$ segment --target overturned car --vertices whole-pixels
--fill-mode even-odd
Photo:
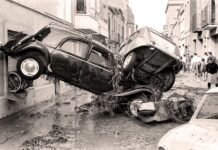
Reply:
[[[173,85],[175,81],[175,76],[182,68],[182,64],[179,59],[179,52],[177,46],[168,39],[151,28],[145,27],[137,31],[124,41],[121,46],[118,54],[115,55],[112,51],[95,40],[90,36],[72,28],[68,28],[58,25],[50,24],[33,35],[26,35],[21,32],[1,47],[1,51],[10,56],[18,60],[16,70],[20,77],[26,80],[35,80],[43,74],[51,76],[98,95],[105,95],[111,101],[116,99],[115,103],[119,105],[124,105],[127,110],[134,115],[136,111],[143,111],[143,109],[147,109],[147,105],[142,108],[142,110],[137,110],[132,106],[140,99],[140,103],[156,102],[160,100],[162,93],[169,90]],[[145,111],[151,116],[155,114],[156,110],[152,104],[153,111]]]

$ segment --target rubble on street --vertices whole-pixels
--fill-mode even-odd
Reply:
[[[0,141],[1,142],[0,149],[12,150],[17,149],[27,150],[32,149],[43,149],[48,150],[55,149],[59,150],[68,149],[118,149],[116,150],[125,149],[143,149],[154,150],[157,143],[163,134],[164,134],[169,130],[179,125],[177,122],[169,120],[167,121],[156,123],[143,123],[141,120],[133,119],[127,115],[123,114],[116,114],[113,116],[107,113],[102,113],[95,107],[91,107],[90,102],[96,99],[96,95],[82,91],[78,92],[73,95],[71,91],[56,99],[56,104],[52,105],[43,109],[43,107],[34,109],[28,112],[24,112],[14,117],[0,121],[0,130],[1,134]],[[174,87],[163,95],[163,98],[171,97],[172,99],[177,98],[189,97],[195,100],[194,103],[198,104],[203,95],[206,90],[206,82],[196,82],[191,74],[179,74]]]

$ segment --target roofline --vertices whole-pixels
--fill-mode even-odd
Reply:
[[[169,6],[181,6],[185,4],[177,3],[172,4],[168,3],[165,10],[165,14],[166,14]]]

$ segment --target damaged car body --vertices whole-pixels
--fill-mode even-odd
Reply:
[[[74,29],[62,27],[62,26],[51,24],[42,29],[34,35],[27,35],[20,33],[0,48],[6,54],[18,60],[17,65],[17,73],[26,80],[35,80],[43,74],[51,76],[98,95],[104,95],[103,97],[110,97],[110,100],[116,99],[115,103],[119,105],[124,105],[124,109],[129,111],[133,116],[138,116],[137,113],[141,113],[145,116],[154,116],[159,111],[154,107],[160,104],[156,103],[161,99],[162,93],[169,90],[173,85],[175,81],[175,76],[182,68],[182,64],[180,60],[177,46],[167,38],[150,28],[146,27],[140,29],[124,41],[120,48],[119,53],[121,60],[117,60],[115,54],[109,49],[98,42],[88,35]],[[119,90],[115,90],[114,83],[115,79],[119,87]],[[141,107],[134,107],[140,102]],[[116,62],[121,62],[120,67]],[[156,120],[161,121],[162,119]]]
[[[122,43],[119,53],[124,56],[124,60],[123,67],[124,73],[131,74],[132,78],[138,82],[137,84],[150,85],[153,87],[157,86],[157,88],[165,92],[169,90],[173,85],[175,81],[175,75],[182,69],[182,65],[179,59],[179,51],[176,45],[168,39],[159,33],[152,29],[147,27],[144,27],[139,30],[133,34],[127,39]]]
[[[218,145],[218,100],[217,102],[218,96],[218,88],[213,88],[206,92],[191,119],[188,123],[185,124],[175,128],[167,132],[161,139],[158,144],[158,150],[216,150]]]

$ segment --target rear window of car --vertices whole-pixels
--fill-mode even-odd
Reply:
[[[85,58],[88,50],[88,44],[87,44],[83,42],[71,39],[69,40],[68,40],[61,45],[60,49],[66,52],[82,58]]]
[[[103,67],[108,68],[112,68],[113,64],[113,59],[112,54],[108,53],[103,53],[97,49],[98,48],[93,47],[89,57],[88,61]]]
[[[57,47],[60,42],[65,38],[71,36],[72,36],[72,34],[66,31],[57,29],[55,28],[50,28],[50,33],[40,41],[43,41],[41,42],[49,46],[53,47]]]
[[[149,31],[150,37],[151,42],[158,47],[160,47],[162,49],[167,50],[165,51],[172,54],[175,53],[176,45],[168,40],[160,34],[150,29]]]

